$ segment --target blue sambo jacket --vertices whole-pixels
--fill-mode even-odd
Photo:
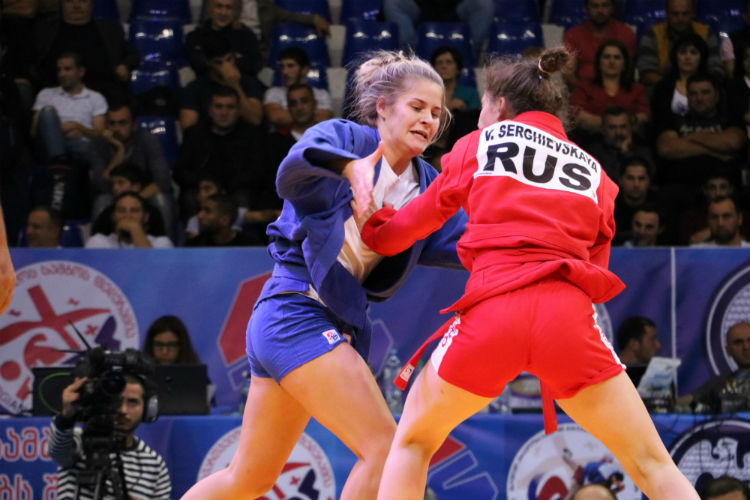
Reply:
[[[439,230],[400,254],[382,260],[362,285],[336,260],[345,239],[344,223],[352,214],[350,203],[353,197],[349,182],[339,173],[324,166],[338,159],[357,159],[367,156],[375,150],[380,140],[378,130],[341,119],[324,121],[307,130],[280,165],[276,181],[277,190],[284,203],[280,217],[268,226],[267,232],[271,240],[267,250],[275,262],[272,276],[266,283],[258,301],[281,292],[305,292],[311,284],[328,308],[342,321],[353,327],[354,347],[366,358],[369,348],[370,324],[367,315],[368,300],[380,301],[391,297],[405,281],[417,264],[463,269],[456,254],[456,243],[463,232],[467,218],[461,210]],[[417,163],[421,193],[437,176],[435,169],[420,158]],[[376,183],[382,162],[378,162],[375,169]]]

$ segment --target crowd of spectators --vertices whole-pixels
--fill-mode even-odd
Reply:
[[[71,223],[82,230],[81,243],[87,247],[265,245],[264,226],[278,215],[281,205],[274,186],[276,169],[292,144],[314,123],[340,115],[329,91],[307,81],[313,64],[303,48],[293,46],[274,52],[271,33],[276,22],[294,22],[312,26],[319,36],[330,36],[330,25],[323,15],[289,12],[269,1],[205,0],[200,20],[184,35],[183,50],[194,77],[168,92],[174,106],[163,108],[166,119],[178,124],[179,148],[170,155],[153,134],[138,125],[138,115],[153,111],[153,93],[133,94],[129,81],[144,59],[129,41],[121,23],[93,17],[93,0],[19,0],[5,3],[0,12],[0,149],[3,158],[2,197],[10,245],[68,246],[59,236]],[[616,209],[618,246],[679,245],[748,246],[748,135],[750,131],[750,45],[746,11],[744,28],[720,37],[715,28],[697,21],[695,0],[665,0],[665,19],[652,25],[630,26],[618,18],[623,6],[614,0],[583,0],[587,19],[564,30],[562,41],[577,54],[573,65],[563,73],[571,94],[567,133],[591,153],[620,188]],[[398,24],[402,49],[415,49],[420,21],[462,21],[471,27],[474,60],[486,55],[489,20],[505,17],[489,0],[437,1],[384,1],[379,18]],[[441,157],[457,139],[475,127],[481,93],[461,76],[467,54],[448,44],[433,51],[430,61],[444,80],[454,124],[424,155],[439,169]],[[259,77],[273,53],[274,83]],[[119,216],[115,198],[133,205],[128,216]],[[720,178],[724,192],[708,194],[707,188]]]

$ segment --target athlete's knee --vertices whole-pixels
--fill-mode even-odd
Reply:
[[[270,467],[264,464],[243,464],[232,462],[229,467],[229,471],[235,491],[241,491],[249,498],[256,498],[267,492],[274,487],[276,480],[282,471],[277,467]]]
[[[388,422],[375,429],[360,443],[358,443],[353,451],[358,458],[367,462],[378,463],[384,463],[389,451],[395,435],[396,427],[395,422]]]

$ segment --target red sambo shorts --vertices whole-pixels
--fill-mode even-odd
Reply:
[[[510,292],[486,299],[457,314],[443,327],[448,329],[431,355],[431,363],[442,379],[465,390],[484,397],[494,397],[501,393],[505,385],[523,371],[536,375],[554,399],[569,398],[584,388],[615,376],[624,369],[607,339],[596,324],[595,313],[590,297],[576,286],[562,279],[546,279]]]

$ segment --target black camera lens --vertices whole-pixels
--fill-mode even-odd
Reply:
[[[125,377],[120,373],[113,373],[111,372],[104,375],[100,378],[100,388],[103,393],[109,396],[114,396],[119,397],[125,386]]]

